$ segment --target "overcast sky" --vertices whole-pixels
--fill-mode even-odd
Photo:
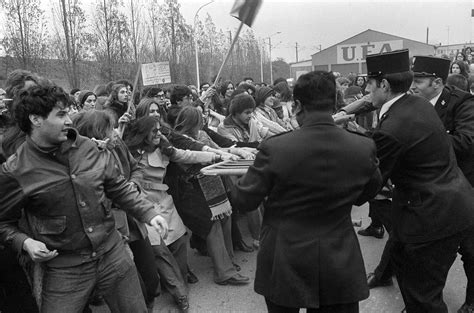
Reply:
[[[427,1],[423,0],[401,1],[377,0],[351,1],[333,0],[329,1],[313,0],[264,0],[260,11],[252,27],[257,37],[265,38],[281,31],[272,37],[272,59],[282,57],[288,62],[295,62],[295,43],[299,44],[299,61],[309,59],[312,54],[319,51],[319,44],[324,49],[368,29],[376,30],[414,40],[426,42],[426,30],[429,26],[429,43],[434,44],[459,44],[473,41],[473,28],[474,18],[470,16],[474,1],[464,0]],[[199,17],[204,18],[207,12],[211,15],[217,27],[226,30],[236,30],[240,22],[228,14],[235,0],[216,0],[199,11]],[[179,0],[181,11],[187,22],[191,24],[198,8],[211,0]]]
[[[383,0],[362,0],[358,1],[336,0],[264,0],[261,8],[252,27],[257,38],[267,38],[272,35],[272,60],[282,56],[287,62],[295,62],[296,57],[295,46],[298,42],[299,61],[310,59],[311,55],[319,51],[320,46],[324,49],[329,47],[368,29],[379,31],[422,42],[426,42],[426,31],[429,26],[429,44],[453,44],[468,43],[473,41],[473,27],[474,19],[471,15],[471,11],[474,7],[474,1],[468,0],[407,0],[403,1]],[[240,22],[229,14],[235,0],[216,0],[199,11],[199,18],[204,19],[207,13],[211,15],[218,29],[235,32]],[[181,5],[181,11],[187,23],[192,25],[196,11],[211,0],[178,0]],[[81,2],[91,9],[95,6],[96,0],[81,0]],[[51,0],[43,0],[43,4],[46,11],[51,11]],[[264,41],[268,50],[268,39]]]

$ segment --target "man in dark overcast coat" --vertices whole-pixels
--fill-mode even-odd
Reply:
[[[329,72],[311,72],[300,77],[295,85],[294,92],[298,111],[297,118],[302,128],[298,130],[272,137],[261,144],[254,164],[238,182],[232,192],[233,205],[244,211],[256,210],[260,203],[264,201],[264,213],[255,283],[255,291],[264,296],[269,312],[298,312],[299,308],[308,308],[308,312],[358,312],[358,302],[369,296],[363,261],[357,237],[353,229],[350,212],[353,204],[361,204],[375,196],[381,185],[381,178],[377,163],[375,146],[372,140],[364,136],[348,132],[336,126],[331,116],[335,103],[335,77]]]

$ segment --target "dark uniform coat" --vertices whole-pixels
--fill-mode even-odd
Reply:
[[[373,197],[381,187],[381,177],[377,165],[375,146],[372,140],[366,137],[348,132],[335,126],[330,113],[314,112],[306,118],[301,129],[269,138],[261,144],[254,164],[238,182],[232,191],[233,205],[244,211],[255,210],[263,200],[265,209],[262,226],[254,290],[276,304],[289,307],[302,307],[317,308],[321,305],[327,305],[357,302],[369,296],[364,266],[357,237],[353,229],[350,212],[353,204],[360,204]]]
[[[472,188],[457,165],[451,141],[441,121],[433,108],[432,104],[423,98],[410,95],[404,95],[392,105],[388,112],[383,115],[373,135],[377,148],[377,154],[380,160],[380,169],[385,180],[390,177],[395,186],[392,205],[393,211],[393,224],[395,238],[399,241],[406,243],[417,243],[426,242],[448,237],[465,229],[474,223],[474,193]]]
[[[474,186],[474,96],[455,87],[445,87],[442,92],[435,105],[435,109],[442,121],[445,127],[447,132],[450,136],[459,166],[470,183]]]

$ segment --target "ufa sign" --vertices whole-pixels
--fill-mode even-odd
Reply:
[[[141,64],[141,69],[143,84],[144,86],[171,83],[171,79],[170,72],[169,62],[157,62],[155,63]]]
[[[337,64],[358,63],[365,62],[365,59],[368,54],[372,54],[388,52],[395,50],[403,49],[403,44],[402,40],[394,40],[392,41],[388,41],[372,42],[352,44],[342,45],[337,45]]]

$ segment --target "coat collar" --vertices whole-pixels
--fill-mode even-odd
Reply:
[[[26,139],[27,145],[32,149],[44,154],[53,154],[58,151],[62,153],[66,153],[69,149],[73,148],[77,148],[78,144],[79,138],[80,137],[76,129],[72,128],[68,130],[67,138],[69,138],[59,146],[48,149],[43,148],[39,146],[32,140],[30,136],[27,136]]]
[[[301,128],[309,127],[311,126],[324,124],[325,125],[335,125],[335,124],[330,112],[320,111],[307,111],[305,114],[304,120],[303,120]]]
[[[439,117],[443,120],[444,120],[444,117],[446,114],[448,106],[447,104],[448,104],[450,96],[450,92],[445,86],[442,91],[440,96],[437,101],[434,107]]]
[[[405,99],[409,96],[408,94],[404,94],[393,103],[392,104],[388,110],[380,116],[379,121],[377,127],[378,128],[380,128],[382,123],[390,114],[391,109],[397,105],[399,103]]]

